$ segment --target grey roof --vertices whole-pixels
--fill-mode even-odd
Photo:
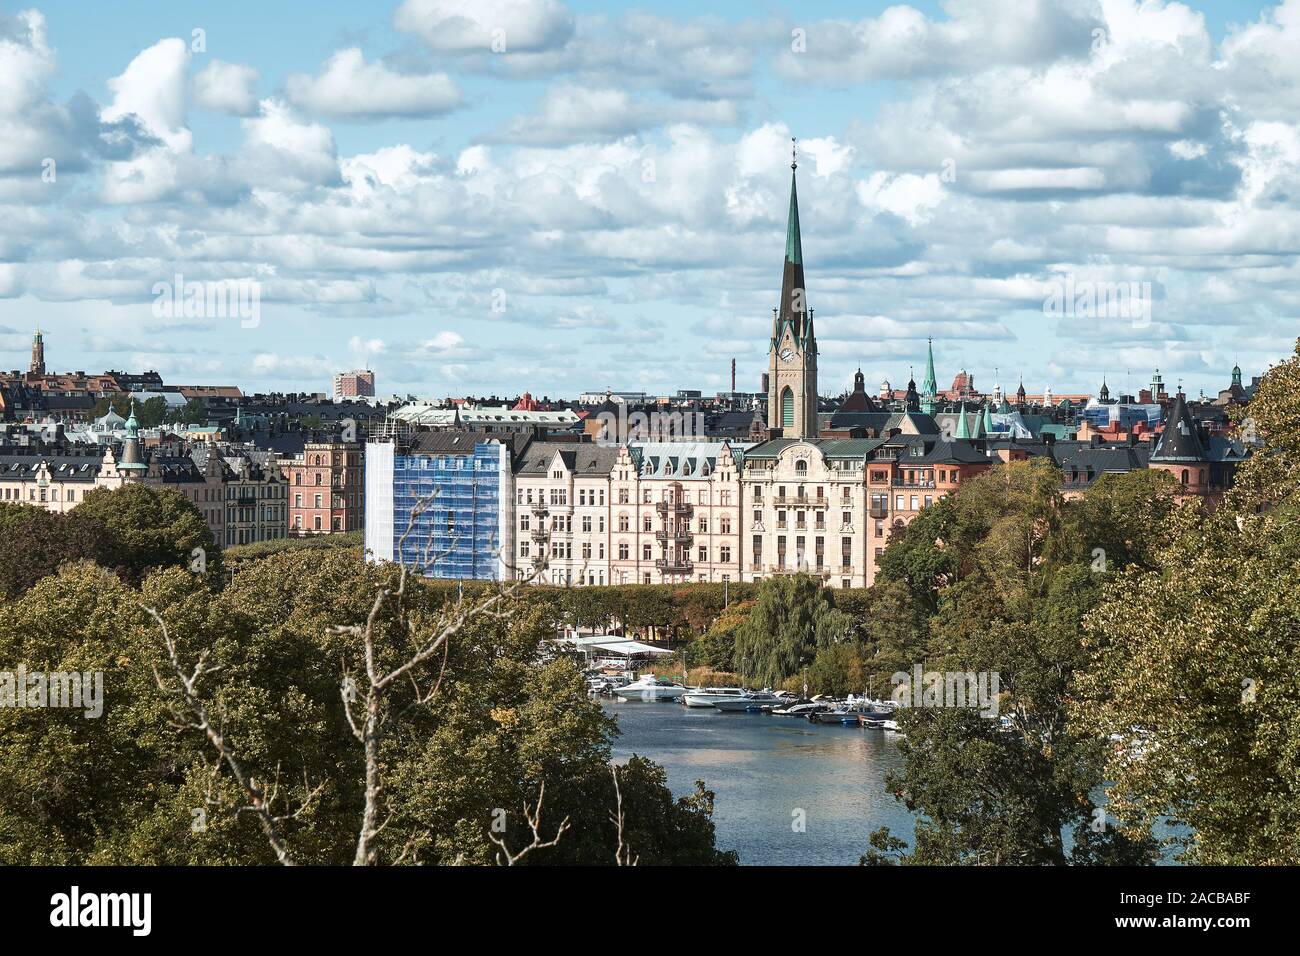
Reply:
[[[618,447],[590,443],[563,443],[531,442],[514,467],[515,474],[534,475],[545,475],[558,453],[569,472],[578,475],[608,475],[618,458]]]
[[[1130,445],[1126,444],[1094,446],[1089,443],[1063,442],[1053,447],[1053,459],[1063,472],[1066,485],[1085,486],[1107,473],[1125,473],[1146,468],[1150,452],[1148,444]]]
[[[34,480],[42,462],[46,462],[52,479],[59,481],[78,481],[93,482],[98,475],[101,461],[97,456],[83,455],[61,456],[57,455],[49,456],[14,455],[0,454],[0,480]]]

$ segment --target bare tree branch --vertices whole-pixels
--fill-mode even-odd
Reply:
[[[280,825],[281,820],[297,816],[320,791],[319,786],[310,792],[299,810],[289,817],[275,815],[271,809],[275,796],[275,789],[269,798],[244,768],[233,745],[221,730],[214,726],[198,690],[198,684],[201,678],[220,669],[206,664],[207,650],[201,652],[193,669],[187,673],[181,664],[177,647],[162,617],[155,608],[144,606],[145,610],[161,628],[164,646],[177,682],[170,685],[154,666],[153,673],[160,691],[177,701],[178,709],[188,713],[192,719],[187,725],[203,733],[219,755],[219,760],[226,765],[249,799],[249,805],[241,809],[254,813],[279,862],[284,865],[296,865],[287,847]]]
[[[523,813],[532,835],[531,842],[523,847],[517,852],[511,853],[505,841],[494,834],[489,834],[490,840],[500,848],[501,852],[497,854],[497,861],[511,867],[536,850],[552,847],[558,844],[563,835],[569,828],[569,816],[564,817],[551,840],[544,840],[541,835],[541,816],[544,799],[545,783],[540,784],[538,797],[535,807],[530,811],[526,801],[523,806]]]

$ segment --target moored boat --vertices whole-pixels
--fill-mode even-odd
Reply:
[[[653,674],[647,673],[631,683],[613,689],[614,695],[625,700],[676,700],[682,698],[688,691],[687,687],[674,681],[658,678]]]
[[[682,697],[682,701],[687,707],[696,708],[712,708],[717,701],[742,697],[746,692],[743,688],[735,687],[701,687],[691,690]]]
[[[737,697],[730,697],[715,701],[713,705],[716,709],[726,712],[759,712],[770,711],[773,707],[781,706],[784,702],[782,698],[768,690],[747,692]]]

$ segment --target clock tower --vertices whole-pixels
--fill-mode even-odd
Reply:
[[[797,157],[792,157],[792,174],[785,254],[780,304],[773,311],[773,325],[769,348],[768,400],[768,431],[778,430],[783,438],[816,439],[819,433],[817,410],[817,350],[813,326],[813,311],[807,307],[796,186]]]

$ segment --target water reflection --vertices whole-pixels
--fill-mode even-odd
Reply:
[[[898,836],[910,840],[913,820],[904,807],[883,791],[886,772],[902,768],[895,737],[882,731],[810,723],[802,719],[687,708],[671,703],[613,701],[605,708],[617,717],[622,735],[614,743],[615,758],[623,762],[635,752],[664,765],[674,794],[689,793],[699,778],[716,793],[715,820],[719,847],[738,851],[742,864],[795,865],[856,865],[871,831],[885,824]]]

